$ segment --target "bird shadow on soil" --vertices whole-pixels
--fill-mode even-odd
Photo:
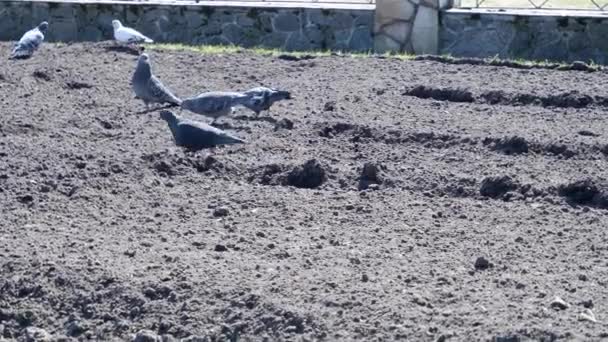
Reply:
[[[107,51],[115,52],[124,53],[136,56],[138,56],[145,51],[145,47],[139,47],[116,45],[109,45],[111,46],[106,46],[103,48]]]
[[[251,121],[262,121],[267,122],[272,124],[276,124],[277,120],[272,117],[266,116],[257,116],[237,115],[239,116],[235,116],[232,118],[236,120]]]
[[[245,131],[249,133],[253,132],[252,131],[250,127],[244,126],[235,126],[230,123],[225,122],[227,123],[210,123],[209,125],[222,130],[226,130]]]
[[[171,104],[160,107],[156,107],[148,109],[146,109],[142,111],[136,112],[136,114],[145,114],[157,111],[166,109],[173,108],[177,107],[177,105]]]

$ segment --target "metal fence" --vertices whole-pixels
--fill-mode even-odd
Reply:
[[[527,8],[534,9],[562,9],[583,10],[608,11],[608,0],[461,0],[460,8],[502,8],[523,9]]]
[[[208,1],[212,2],[216,1],[229,2],[231,1],[236,2],[252,2],[275,3],[308,3],[331,4],[375,4],[377,0],[165,0],[168,2],[172,2],[176,3],[183,2],[190,2],[194,1],[198,3]],[[120,0],[122,1],[145,2],[149,0]],[[80,0],[83,1],[88,1],[86,0]]]

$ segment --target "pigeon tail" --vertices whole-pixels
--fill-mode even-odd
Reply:
[[[9,58],[10,59],[26,59],[31,57],[32,56],[32,52],[24,49],[15,48],[12,52]]]
[[[223,135],[216,138],[216,143],[219,144],[223,144],[227,145],[234,144],[242,144],[246,143],[246,141],[242,139],[226,134],[227,135]]]

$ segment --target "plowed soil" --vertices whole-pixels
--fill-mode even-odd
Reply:
[[[384,341],[388,340],[437,341],[602,340],[608,338],[608,197],[607,193],[608,77],[604,71],[569,71],[380,58],[322,57],[291,60],[242,52],[228,55],[203,55],[192,52],[149,51],[154,73],[179,96],[185,97],[209,90],[243,90],[261,84],[290,90],[295,99],[279,103],[258,118],[244,109],[218,121],[220,127],[247,140],[248,144],[191,152],[174,146],[170,132],[157,112],[140,113],[145,108],[129,88],[137,56],[110,49],[108,43],[61,45],[46,44],[32,59],[23,61],[0,60],[0,340],[72,339],[131,340],[139,332],[138,341],[185,339],[189,341],[260,340]],[[209,119],[174,109],[183,116],[202,121]],[[9,56],[10,44],[2,43],[0,56]]]

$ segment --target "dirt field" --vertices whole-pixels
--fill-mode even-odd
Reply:
[[[608,194],[607,190],[608,78],[605,72],[565,71],[373,58],[321,57],[294,61],[242,53],[219,55],[149,51],[155,73],[181,97],[209,90],[242,90],[262,84],[291,90],[294,100],[281,102],[258,119],[244,109],[219,122],[221,127],[246,140],[248,144],[192,153],[174,146],[169,129],[156,112],[141,114],[143,103],[134,99],[129,83],[137,56],[110,50],[103,44],[45,45],[33,59],[15,62],[0,57],[0,266],[0,335],[8,340],[73,339],[130,340],[143,328],[138,341],[185,339],[189,341],[258,340],[382,341],[386,340],[441,341],[556,339],[595,341],[608,339]],[[9,44],[1,44],[0,56],[8,56]],[[209,122],[206,118],[182,112],[186,117]]]

